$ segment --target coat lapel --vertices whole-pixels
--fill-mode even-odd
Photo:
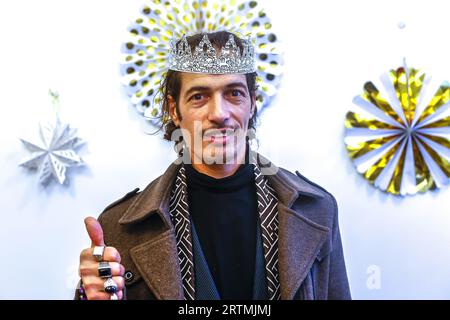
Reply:
[[[309,201],[317,199],[323,198],[323,194],[303,181],[293,174],[270,164],[276,173],[266,176],[271,186],[277,193],[279,202],[278,207],[279,229],[279,257],[278,266],[281,294],[281,299],[285,300],[289,300],[293,299],[300,286],[305,279],[314,261],[319,254],[326,241],[330,231],[329,228],[315,222],[309,219],[304,215],[302,210],[315,210],[310,206],[299,206],[295,210],[292,208],[294,204],[302,203],[302,199]],[[264,160],[262,162],[266,164],[271,162],[259,155],[258,156]]]
[[[131,249],[130,254],[135,264],[142,276],[148,286],[154,294],[157,299],[162,300],[180,300],[184,299],[184,294],[182,285],[180,267],[179,269],[176,241],[174,234],[172,230],[168,230],[155,236],[149,241],[135,247]]]
[[[179,169],[179,165],[172,164],[163,175],[148,186],[133,202],[119,221],[121,225],[135,225],[157,214],[156,219],[160,221],[158,228],[146,232],[140,244],[130,249],[130,256],[138,269],[147,285],[151,290],[157,299],[167,300],[184,299],[184,295],[178,259],[176,240],[174,229],[170,220],[169,207],[169,201],[174,179]]]
[[[279,218],[279,265],[278,263],[281,294],[281,299],[286,300],[291,300],[298,290],[301,284],[306,277],[312,265],[327,237],[329,229],[327,228],[306,220],[295,211],[279,202],[278,210]]]

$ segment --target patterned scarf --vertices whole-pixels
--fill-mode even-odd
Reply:
[[[277,208],[278,200],[275,192],[257,166],[253,164],[254,169],[257,197],[259,218],[262,233],[265,265],[268,289],[269,299],[274,300],[280,299],[280,289],[278,273],[278,212]],[[175,228],[179,260],[184,291],[186,300],[195,300],[195,288],[194,265],[191,229],[187,196],[187,190],[185,170],[184,166],[181,166],[176,178],[169,205],[171,218]]]

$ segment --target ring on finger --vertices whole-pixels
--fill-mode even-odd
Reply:
[[[103,261],[99,262],[98,270],[98,274],[100,278],[109,278],[112,276],[112,272],[111,267],[107,261]]]
[[[116,282],[111,278],[108,278],[104,283],[104,291],[108,293],[114,294],[115,293],[118,291],[118,286]]]
[[[103,260],[104,250],[105,252],[105,246],[95,246],[93,252],[93,257],[99,262]]]

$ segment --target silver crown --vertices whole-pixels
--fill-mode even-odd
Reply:
[[[175,39],[171,41],[171,48],[169,54],[169,69],[177,71],[195,73],[220,74],[242,74],[255,72],[255,52],[250,37],[246,40],[242,40],[243,50],[241,55],[240,49],[235,42],[234,36],[230,35],[224,47],[220,48],[220,53],[217,54],[206,33],[204,34],[199,44],[195,48],[193,53],[184,34],[177,47]]]

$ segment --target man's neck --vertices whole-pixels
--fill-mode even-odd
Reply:
[[[239,169],[240,165],[245,163],[246,153],[244,152],[237,157],[237,161],[234,161],[230,163],[218,164],[207,164],[202,161],[193,161],[192,166],[196,171],[214,178],[219,179],[234,175],[235,172]]]
[[[195,170],[201,173],[217,179],[226,178],[224,177],[232,176],[238,169],[240,165],[239,163],[229,164],[217,164],[207,165],[203,163],[201,164],[195,164],[193,163],[192,165]]]

